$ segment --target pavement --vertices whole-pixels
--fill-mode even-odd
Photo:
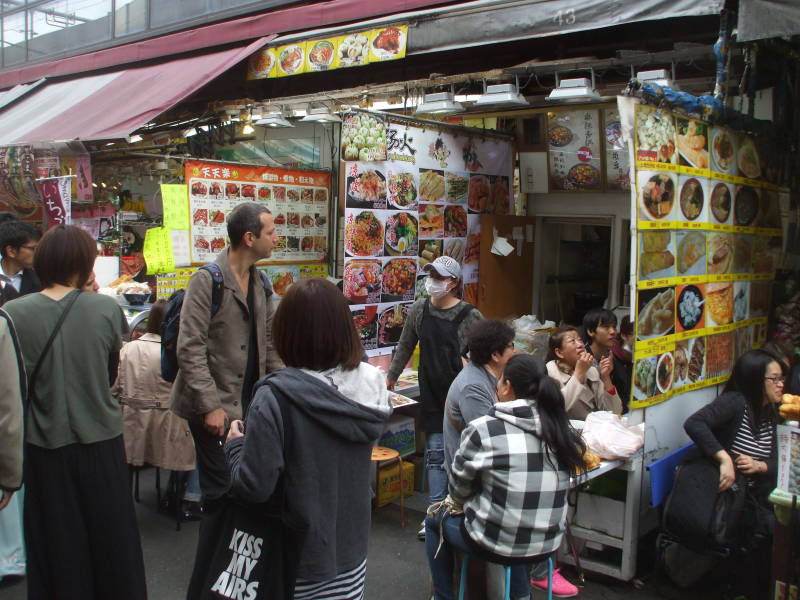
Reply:
[[[400,506],[393,504],[374,510],[371,532],[365,595],[367,600],[428,600],[430,596],[430,579],[423,544],[415,536],[424,513],[414,509],[424,506],[426,500],[418,494],[409,499],[406,511],[406,527],[400,528]],[[182,600],[190,577],[198,531],[198,522],[184,522],[180,531],[176,531],[174,520],[157,512],[154,469],[147,469],[141,473],[140,490],[140,502],[136,507],[143,544],[149,600]],[[647,567],[635,585],[587,574],[587,580],[578,598],[584,600],[709,600],[718,596],[713,590],[691,592],[677,589],[647,574]],[[24,577],[0,581],[0,600],[23,600],[27,596]],[[577,580],[568,566],[562,572],[573,581]],[[538,600],[546,597],[546,593],[535,593],[534,598]]]

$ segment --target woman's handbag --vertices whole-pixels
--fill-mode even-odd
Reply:
[[[718,492],[719,482],[719,464],[697,451],[690,453],[676,470],[673,486],[665,505],[662,517],[662,528],[667,534],[690,547],[706,548],[713,547],[725,548],[737,545],[740,541],[741,533],[740,525],[747,493],[747,487],[744,477],[737,472],[735,484],[725,492]]]

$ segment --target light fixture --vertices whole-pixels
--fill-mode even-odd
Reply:
[[[243,126],[241,131],[243,135],[250,135],[254,133],[255,131],[254,127],[252,126],[250,122],[246,122]]]
[[[326,123],[341,122],[341,118],[331,112],[330,109],[325,106],[321,106],[316,108],[310,108],[305,116],[300,120],[304,122],[313,122]]]
[[[197,135],[198,131],[197,127],[192,126],[183,130],[181,133],[182,137],[186,138],[191,137]]]
[[[454,100],[454,96],[452,92],[437,92],[439,93],[425,94],[423,98],[423,102],[416,107],[415,114],[431,114],[436,115],[456,113],[464,110],[463,105]]]
[[[666,87],[675,90],[679,89],[673,80],[674,78],[674,73],[670,73],[667,69],[655,69],[657,70],[641,71],[636,74],[636,78],[642,83],[655,84],[661,87]]]
[[[127,137],[126,140],[129,144],[134,144],[143,141],[143,137],[138,134],[134,134]]]
[[[263,114],[259,120],[255,122],[255,125],[273,128],[281,128],[294,127],[294,125],[286,119],[281,111],[275,110],[274,111]]]
[[[528,105],[529,103],[519,91],[519,83],[517,78],[516,85],[509,83],[490,85],[487,87],[484,80],[484,92],[475,102],[476,106],[496,105],[519,106]]]
[[[589,101],[597,102],[602,100],[602,98],[595,89],[595,78],[593,68],[591,71],[591,80],[587,78],[580,78],[559,80],[558,72],[555,74],[556,78],[556,88],[547,96],[546,100],[551,101],[576,102]]]

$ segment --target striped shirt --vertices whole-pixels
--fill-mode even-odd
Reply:
[[[361,564],[354,568],[339,574],[332,579],[322,582],[314,582],[298,578],[295,585],[294,600],[363,600],[366,569],[366,558]]]
[[[731,451],[751,457],[760,460],[764,460],[770,457],[772,449],[773,426],[768,419],[762,420],[758,425],[758,430],[754,433],[751,426],[750,407],[746,404],[742,420],[730,448]]]

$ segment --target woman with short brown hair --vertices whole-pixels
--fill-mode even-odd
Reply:
[[[279,479],[283,479],[283,521],[299,527],[290,543],[297,553],[295,600],[325,597],[330,600],[363,597],[370,515],[371,448],[391,412],[383,374],[373,366],[360,362],[363,352],[346,299],[332,283],[322,279],[307,279],[293,285],[281,300],[273,321],[274,348],[288,368],[268,374],[258,382],[246,419],[246,434],[241,421],[232,422],[225,449],[231,472],[231,492],[240,499],[253,504],[267,502],[275,492]]]
[[[147,597],[140,540],[131,496],[122,437],[121,408],[111,395],[109,375],[116,373],[117,358],[128,323],[116,302],[111,297],[80,291],[91,275],[97,251],[95,241],[79,227],[60,225],[45,233],[36,251],[33,263],[45,289],[9,302],[4,307],[16,326],[29,379],[24,470],[25,483],[24,518],[27,559],[28,598],[139,599]]]

